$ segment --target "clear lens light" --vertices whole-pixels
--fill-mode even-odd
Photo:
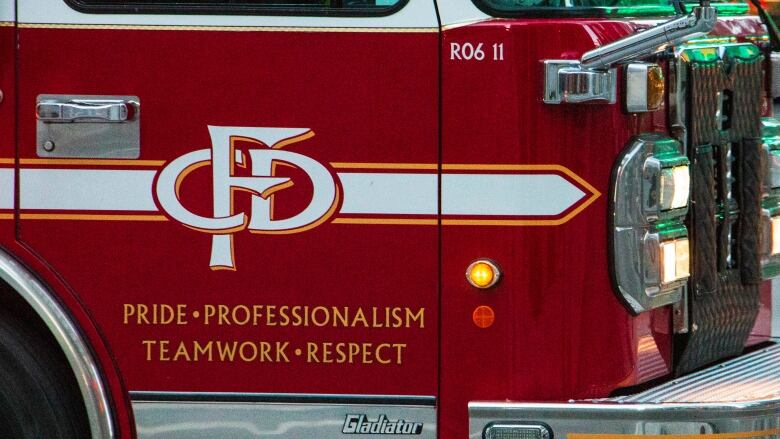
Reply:
[[[687,238],[683,238],[672,241],[661,242],[662,283],[669,283],[689,277],[690,273],[689,262],[689,242]]]
[[[771,254],[774,255],[780,254],[780,217],[773,217],[771,220],[772,246],[771,244]]]
[[[679,279],[690,277],[689,244],[688,239],[677,239],[675,243],[676,271],[676,277]]]
[[[769,178],[769,184],[773,189],[780,188],[780,151],[774,150],[769,152],[768,156]]]
[[[688,166],[677,166],[672,168],[664,168],[661,173],[660,204],[662,210],[678,209],[687,206],[689,198],[690,186],[690,175]]]

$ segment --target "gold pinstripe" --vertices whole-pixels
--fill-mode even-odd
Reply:
[[[44,23],[19,23],[19,28],[42,29],[84,29],[107,30],[157,30],[180,31],[216,31],[239,32],[344,32],[367,33],[431,33],[438,32],[438,28],[430,28],[426,27],[420,28],[380,27],[300,27],[248,26],[208,26],[200,25],[196,26],[180,25],[144,25],[102,24],[66,24]]]

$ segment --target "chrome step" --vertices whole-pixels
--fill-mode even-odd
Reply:
[[[552,438],[560,439],[725,439],[780,438],[780,343],[703,370],[636,394],[607,399],[576,401],[565,403],[538,403],[474,401],[469,404],[470,439],[483,439],[487,427],[498,425],[509,428],[514,424],[525,426],[540,425],[549,430]]]
[[[606,400],[622,403],[687,403],[737,402],[770,399],[780,397],[780,344],[778,344],[743,356],[670,382],[637,394]]]

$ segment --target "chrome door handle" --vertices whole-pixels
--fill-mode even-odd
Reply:
[[[130,118],[131,114],[132,103],[128,101],[114,100],[71,100],[67,101],[47,101],[39,102],[36,107],[37,119],[43,122],[65,123],[72,122],[97,122],[114,123],[125,122]]]

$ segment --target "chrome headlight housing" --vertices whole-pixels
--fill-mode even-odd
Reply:
[[[681,299],[690,275],[690,265],[688,233],[684,220],[687,214],[690,200],[690,166],[681,144],[672,138],[658,133],[647,133],[632,138],[614,168],[611,195],[611,213],[612,231],[611,254],[614,271],[614,286],[619,295],[635,314],[677,302]]]

